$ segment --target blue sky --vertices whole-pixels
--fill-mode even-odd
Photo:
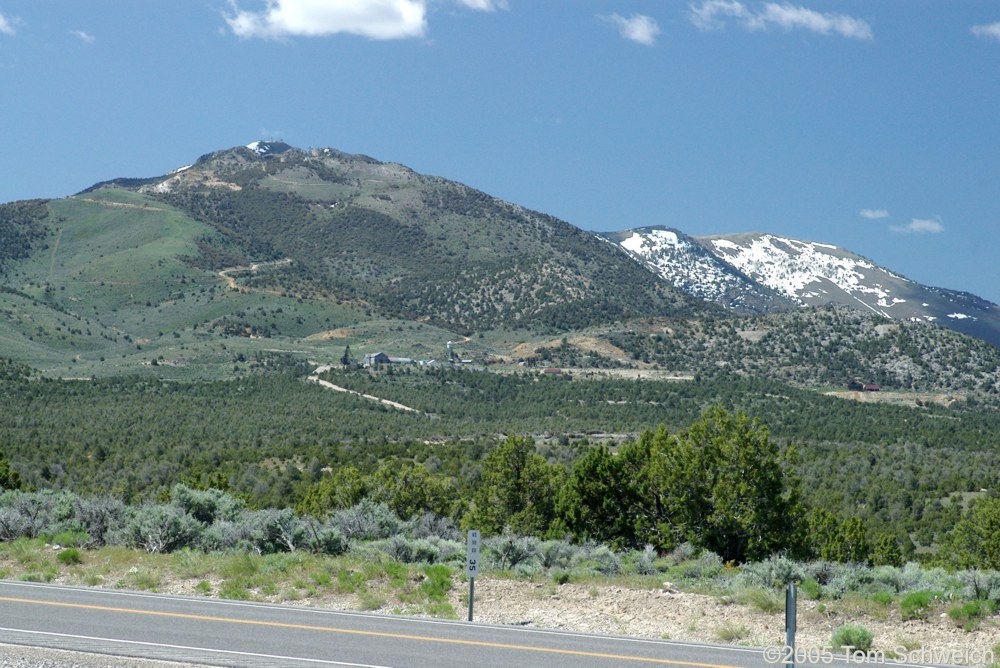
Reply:
[[[1000,303],[1000,3],[977,0],[869,0],[762,2],[743,0],[179,0],[168,2],[103,0],[0,0],[0,126],[4,131],[0,176],[0,201],[70,195],[102,179],[163,174],[208,152],[261,139],[282,139],[298,147],[335,147],[466,183],[493,195],[552,214],[585,229],[601,231],[662,224],[696,235],[763,231],[841,245],[922,283],[966,290]]]

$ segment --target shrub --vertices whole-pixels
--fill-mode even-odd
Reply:
[[[959,626],[970,632],[975,629],[979,622],[994,611],[994,606],[990,601],[974,600],[961,605],[952,607],[948,612],[949,617]]]
[[[244,552],[252,552],[261,553],[254,541],[253,528],[245,517],[237,521],[220,520],[205,529],[200,533],[198,544],[201,549],[208,552],[213,551],[223,551],[234,550]]]
[[[301,522],[305,533],[304,543],[311,552],[334,556],[342,554],[348,550],[348,543],[338,528],[330,524],[324,524],[312,518],[307,518]]]
[[[385,539],[399,532],[401,521],[389,509],[385,504],[376,503],[366,498],[350,508],[339,510],[334,513],[332,520],[332,525],[337,527],[346,538],[353,540],[372,540]]]
[[[123,527],[114,534],[128,547],[137,547],[152,553],[167,552],[194,544],[202,529],[202,525],[185,512],[173,505],[147,505],[132,509]]]
[[[427,566],[424,570],[425,578],[420,585],[421,592],[426,596],[429,601],[438,602],[446,602],[448,592],[452,589],[451,570],[446,566],[437,564]]]
[[[459,561],[464,562],[466,551],[466,545],[460,542],[439,537],[431,536],[425,540],[437,549],[438,561],[442,562],[453,561]]]
[[[882,588],[890,590],[895,593],[902,592],[905,585],[903,574],[899,567],[884,565],[873,568],[871,572],[872,581]]]
[[[846,593],[862,591],[863,586],[872,582],[872,572],[869,567],[859,564],[843,563],[845,564],[833,564],[832,573],[827,584],[823,589],[823,596],[834,599],[842,598]]]
[[[36,538],[48,533],[79,528],[72,520],[73,515],[72,506],[75,496],[68,492],[41,491],[32,493],[18,492],[9,492],[0,497],[2,504],[0,508],[0,540],[13,540],[20,537]]]
[[[744,625],[735,625],[727,623],[716,629],[715,634],[718,639],[723,642],[735,642],[746,638],[750,633],[749,629]]]
[[[819,560],[801,564],[803,575],[805,579],[813,579],[821,585],[827,585],[835,575],[837,566],[834,562]]]
[[[287,508],[282,510],[272,509],[245,512],[242,518],[247,523],[251,542],[260,553],[293,552],[306,542],[307,529],[305,523],[297,517],[292,509]]]
[[[211,524],[220,519],[234,520],[245,507],[245,503],[240,499],[218,489],[198,490],[192,489],[180,484],[175,484],[171,491],[171,502],[203,524]]]
[[[723,572],[724,568],[722,557],[708,550],[703,550],[698,555],[696,559],[684,562],[669,570],[670,577],[677,579],[685,579],[696,580],[712,578]]]
[[[640,575],[653,575],[659,571],[656,564],[657,558],[657,553],[653,545],[647,544],[639,555],[635,565],[635,572]]]
[[[408,540],[403,536],[397,535],[390,538],[382,544],[382,548],[392,559],[401,563],[408,563],[412,562],[412,549]]]
[[[784,610],[785,604],[784,597],[780,596],[774,591],[769,589],[753,588],[743,590],[737,594],[737,600],[742,603],[750,605],[765,613],[772,614]]]
[[[567,540],[550,540],[540,543],[540,549],[541,563],[544,568],[549,569],[553,569],[557,568],[562,569],[568,568],[572,562],[578,548],[573,544]]]
[[[540,558],[540,542],[537,538],[518,536],[506,531],[502,535],[489,538],[483,541],[483,545],[492,565],[499,570],[511,570],[518,566]]]
[[[74,515],[82,530],[86,532],[90,537],[89,547],[97,547],[107,544],[107,536],[112,529],[120,525],[126,514],[126,505],[121,501],[116,499],[103,497],[93,498],[78,498],[74,502]]]
[[[219,597],[224,599],[239,600],[252,600],[253,597],[247,586],[247,582],[239,578],[226,580],[221,584],[219,590]]]
[[[743,565],[741,574],[747,584],[752,586],[769,587],[780,587],[792,582],[797,582],[804,579],[804,573],[797,563],[783,556],[773,556],[763,561]]]
[[[411,541],[412,557],[412,561],[416,563],[425,563],[432,564],[440,561],[440,551],[436,544],[426,539],[416,539]]]
[[[809,599],[816,600],[820,599],[822,595],[822,587],[814,578],[808,578],[799,583],[799,588]]]
[[[426,512],[407,521],[402,528],[403,533],[412,538],[437,538],[450,541],[462,541],[462,533],[452,520],[447,517],[443,517],[431,512]]]
[[[893,595],[888,592],[880,591],[872,595],[872,600],[882,605],[888,605],[892,603],[894,599]]]
[[[605,575],[617,575],[621,569],[620,561],[615,553],[605,545],[587,544],[574,556],[573,563],[574,568],[588,570]]]
[[[848,647],[852,647],[863,652],[867,652],[871,649],[874,638],[874,634],[864,626],[852,624],[846,624],[837,628],[832,635],[831,645],[834,650],[840,650]]]
[[[401,535],[396,535],[384,541],[376,541],[373,545],[393,559],[401,563],[420,563],[433,564],[452,558],[459,553],[458,543],[431,538],[411,539]]]
[[[668,559],[672,560],[675,565],[693,559],[698,552],[698,548],[691,542],[685,542],[676,547],[667,555]]]
[[[992,571],[982,571],[977,569],[962,572],[959,577],[963,585],[962,597],[969,599],[976,599],[989,600],[995,603],[1000,603],[1000,572]]]
[[[6,542],[10,542],[23,537],[28,537],[30,534],[30,525],[29,520],[22,515],[18,510],[10,507],[2,507],[0,510],[0,541]]]
[[[936,593],[929,591],[914,591],[904,596],[900,603],[901,616],[903,620],[920,619],[925,618],[929,610],[931,604],[936,597]]]
[[[82,560],[79,550],[75,548],[69,548],[59,552],[57,555],[57,559],[62,563],[66,565],[73,565],[80,564]]]

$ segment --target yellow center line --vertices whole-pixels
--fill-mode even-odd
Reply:
[[[46,601],[13,597],[0,597],[0,601],[98,611],[205,621],[324,632],[449,644],[567,655],[681,666],[692,666],[698,668],[738,668],[733,666],[716,664],[594,652],[481,641],[456,639],[331,627],[223,617],[114,607],[86,604]]]

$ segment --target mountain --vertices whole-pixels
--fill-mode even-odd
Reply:
[[[576,328],[649,314],[699,310],[699,304],[641,270],[623,253],[611,252],[593,236],[565,222],[498,199],[456,182],[419,174],[403,166],[328,149],[302,151],[281,143],[255,142],[248,146],[209,154],[183,170],[139,185],[136,190],[162,201],[216,230],[214,238],[203,240],[196,265],[217,270],[239,258],[240,265],[255,261],[289,259],[286,269],[270,274],[275,285],[293,293],[355,299],[372,305],[386,316],[427,321],[465,333],[501,327]]]
[[[895,320],[932,322],[987,341],[1000,348],[1000,306],[967,293],[922,285],[882,267],[868,259],[833,245],[760,233],[712,236],[693,238],[665,228],[642,228],[601,236],[615,241],[671,284],[690,294],[710,300],[742,313],[780,311],[782,306],[794,305],[801,307],[839,304]],[[761,295],[769,295],[772,300],[761,300]]]
[[[945,322],[986,338],[996,333],[995,308],[968,295],[919,286],[850,253],[825,245],[761,235],[697,239],[668,228],[650,228],[600,236],[444,178],[419,174],[406,167],[328,148],[303,150],[281,142],[258,142],[207,154],[165,175],[100,182],[70,198],[0,204],[0,354],[53,376],[77,378],[138,373],[179,380],[245,376],[288,364],[338,361],[349,347],[355,359],[374,352],[423,360],[445,359],[449,340],[460,357],[484,360],[664,370],[669,375],[727,373],[768,377],[804,386],[842,386],[856,377],[894,388],[992,393],[1000,390],[1000,349],[935,326]]]
[[[140,370],[180,378],[243,372],[266,364],[269,356],[282,352],[324,360],[339,359],[346,345],[354,345],[358,357],[370,347],[415,358],[442,359],[449,339],[482,358],[490,352],[491,341],[513,331],[546,335],[646,317],[701,317],[714,309],[663,282],[617,248],[561,220],[498,199],[459,183],[417,173],[403,166],[328,149],[301,150],[280,142],[256,142],[208,154],[165,175],[102,181],[69,198],[0,205],[0,354],[60,376],[83,377]]]

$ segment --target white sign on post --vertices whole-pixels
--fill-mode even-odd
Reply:
[[[468,577],[473,578],[478,575],[480,554],[480,530],[471,530],[468,532],[467,555],[467,573]]]

